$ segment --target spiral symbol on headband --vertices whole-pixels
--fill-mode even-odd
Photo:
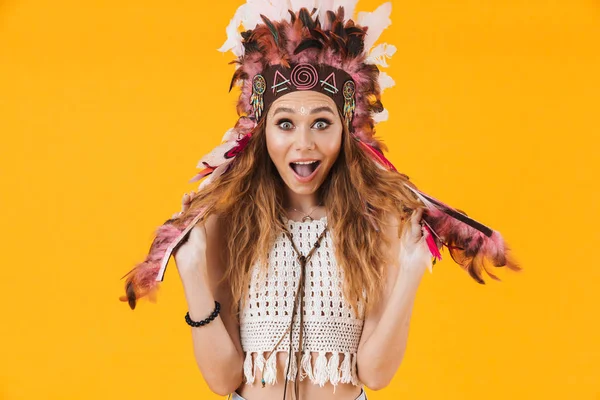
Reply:
[[[291,83],[295,86],[297,90],[309,90],[316,86],[318,82],[318,73],[316,69],[313,65],[306,63],[296,65],[292,71],[291,76]]]

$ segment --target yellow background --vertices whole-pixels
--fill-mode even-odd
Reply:
[[[145,301],[133,312],[117,299],[123,290],[120,277],[145,256],[154,229],[179,208],[182,194],[197,187],[186,182],[196,173],[196,161],[214,146],[235,120],[236,93],[228,94],[232,55],[215,51],[225,39],[225,27],[241,1],[130,1],[0,0],[0,161],[2,185],[0,200],[3,253],[0,293],[0,399],[214,399],[195,365],[189,328],[184,321],[186,304],[173,262],[168,270],[156,304]],[[389,158],[423,190],[502,232],[526,271],[500,274],[504,281],[478,285],[453,263],[445,259],[424,280],[417,297],[406,357],[390,387],[378,392],[368,391],[369,399],[600,399],[599,263],[598,114],[600,95],[600,4],[596,1],[439,0],[435,1],[394,1],[392,25],[381,38],[399,47],[387,71],[398,84],[383,95],[391,116],[378,130],[391,148]],[[372,11],[379,2],[360,0],[358,9]]]

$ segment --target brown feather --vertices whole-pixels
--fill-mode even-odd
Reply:
[[[347,52],[344,40],[333,32],[331,32],[330,35],[332,40],[331,42],[333,47],[335,51],[340,52],[345,56]]]
[[[304,26],[310,29],[314,29],[316,27],[314,22],[311,16],[306,8],[302,8],[299,13],[299,19],[303,22]]]
[[[327,12],[327,17],[329,21],[329,25],[331,26],[336,19],[336,15],[333,11],[329,10]]]
[[[336,18],[341,21],[343,21],[345,18],[345,9],[341,6],[340,6],[337,11],[337,13]]]
[[[128,281],[126,284],[126,294],[130,308],[134,310],[136,306],[136,296],[132,281]]]
[[[294,55],[296,55],[305,50],[311,48],[315,48],[320,50],[323,49],[323,43],[318,40],[312,39],[306,39],[300,43],[296,48],[294,51]]]
[[[238,80],[243,80],[248,78],[247,74],[241,69],[237,69],[234,73],[232,77],[232,79],[230,83],[229,91],[230,93],[232,89],[235,84]]]
[[[262,14],[259,15],[273,36],[276,45],[279,45],[280,41],[279,40],[279,33],[277,29],[274,25],[267,17]]]
[[[325,43],[326,43],[329,41],[329,37],[319,28],[315,28],[315,29],[310,30],[311,35],[315,40],[319,40]]]
[[[341,38],[343,38],[347,35],[345,35],[345,31],[343,23],[343,21],[339,20],[337,20],[332,27],[331,32]]]

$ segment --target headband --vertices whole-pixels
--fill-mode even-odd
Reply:
[[[346,125],[351,131],[351,123],[356,105],[355,98],[356,86],[350,75],[344,71],[324,64],[316,65],[308,63],[298,63],[285,67],[281,65],[271,66],[260,74],[256,74],[252,80],[252,93],[250,101],[254,118],[259,121],[265,112],[276,99],[290,92],[311,90],[322,93],[333,99],[339,109],[342,110]]]

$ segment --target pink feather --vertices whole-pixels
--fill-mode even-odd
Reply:
[[[388,170],[397,171],[393,164],[380,152],[370,145],[366,143],[361,140],[357,141],[366,153],[370,155],[372,159],[381,165]]]
[[[190,218],[183,228],[179,228],[173,225],[173,219],[169,219],[161,226],[157,229],[155,237],[146,259],[135,267],[120,279],[126,278],[125,289],[126,295],[120,297],[120,301],[127,301],[131,309],[135,309],[138,300],[143,297],[148,296],[153,297],[156,293],[159,287],[159,283],[163,280],[167,264],[172,254],[180,244],[187,240],[187,235],[191,230],[205,214],[206,209],[201,209],[198,213]]]
[[[483,272],[487,273],[492,279],[499,280],[491,268],[504,267],[517,272],[520,268],[512,257],[508,247],[500,233],[467,216],[463,211],[455,209],[424,193],[406,185],[428,207],[423,215],[423,219],[428,227],[440,244],[447,247],[453,260],[467,271],[473,279],[482,284],[484,283]]]
[[[426,238],[426,242],[431,253],[433,257],[437,259],[437,260],[441,260],[442,258],[438,246],[435,241],[433,234],[428,226],[424,226],[424,228],[427,232]]]

